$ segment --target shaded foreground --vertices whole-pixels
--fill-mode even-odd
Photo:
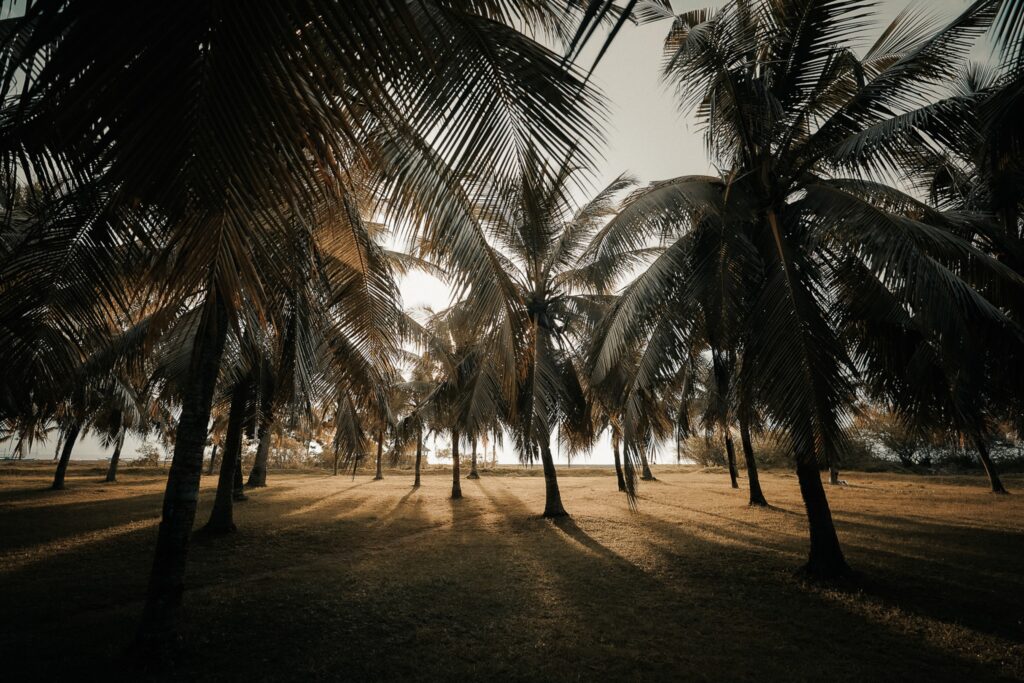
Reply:
[[[573,476],[574,470],[560,470],[562,497],[571,519],[543,521],[544,478],[488,475],[462,483],[463,499],[449,500],[450,476],[428,474],[414,491],[408,473],[386,473],[383,481],[273,472],[269,488],[256,490],[234,510],[239,532],[228,537],[195,536],[189,558],[183,639],[158,677],[281,679],[301,676],[338,679],[498,677],[524,679],[685,678],[689,679],[916,678],[944,680],[1024,678],[1024,496],[990,496],[976,477],[929,478],[848,473],[851,486],[827,490],[848,561],[863,575],[853,583],[826,589],[803,583],[792,573],[806,555],[806,526],[795,475],[763,472],[761,484],[775,508],[753,509],[723,474],[662,468],[641,490],[640,511],[631,514],[610,470],[606,476]],[[102,474],[70,474],[67,491],[46,491],[48,469],[14,475],[0,467],[0,659],[4,678],[129,673],[124,653],[139,622],[165,478],[125,471],[119,484],[102,484]],[[215,479],[205,478],[198,520],[209,514]],[[1023,489],[1021,477],[1009,477],[1011,488]]]

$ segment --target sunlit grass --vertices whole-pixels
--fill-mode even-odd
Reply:
[[[272,472],[269,489],[256,490],[235,510],[240,532],[226,537],[195,536],[190,555],[184,636],[164,677],[283,679],[301,676],[363,680],[384,678],[649,679],[888,679],[977,680],[1024,676],[1024,594],[1024,497],[989,495],[980,477],[936,478],[847,473],[850,486],[829,489],[840,537],[858,579],[826,588],[803,583],[792,572],[806,554],[805,521],[794,476],[765,472],[763,484],[772,509],[747,508],[745,492],[730,489],[725,474],[662,468],[657,482],[643,486],[637,513],[630,512],[610,473],[575,468],[561,473],[562,493],[572,519],[553,523],[538,517],[545,501],[542,477],[490,476],[463,484],[464,500],[448,501],[450,477],[431,472],[416,491],[407,473],[388,472],[384,480]],[[86,670],[122,673],[144,592],[163,480],[126,471],[118,485],[101,484],[97,475],[71,476],[67,492],[45,492],[46,470],[0,476],[0,622],[5,626],[0,648],[8,681]],[[215,480],[206,479],[196,527],[209,513]],[[1009,477],[1010,488],[1022,488],[1024,478]],[[62,657],[48,656],[58,642]]]

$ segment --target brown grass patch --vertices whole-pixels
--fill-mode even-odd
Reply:
[[[435,679],[606,680],[610,679],[849,680],[877,679],[992,680],[1024,677],[1024,496],[992,497],[978,477],[926,477],[844,473],[851,486],[828,489],[842,543],[860,578],[846,585],[825,587],[803,583],[792,574],[804,557],[807,532],[794,476],[766,472],[762,483],[773,509],[748,508],[744,491],[730,490],[726,475],[661,467],[658,481],[642,487],[638,512],[631,513],[609,470],[561,470],[563,498],[572,520],[543,521],[543,479],[533,476],[488,476],[463,483],[464,500],[448,501],[450,479],[435,471],[414,491],[407,473],[389,472],[383,482],[312,474],[271,473],[269,488],[256,490],[235,510],[240,532],[220,539],[197,536],[191,548],[184,632],[171,667],[150,675],[164,679]],[[101,484],[94,472],[70,476],[66,492],[48,492],[49,467],[20,467],[0,478],[0,670],[7,680],[130,673],[123,656],[139,617],[164,481],[157,473],[125,471],[119,484]],[[214,478],[206,478],[197,525],[204,523],[212,501]],[[1008,477],[1008,487],[1024,490],[1024,478]]]

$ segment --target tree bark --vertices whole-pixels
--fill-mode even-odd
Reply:
[[[240,471],[238,465],[241,455],[241,449],[245,418],[245,412],[250,385],[248,379],[243,379],[236,384],[232,394],[232,399],[215,500],[209,520],[205,527],[206,531],[214,533],[229,533],[237,530],[233,520],[233,507],[235,487],[236,471]]]
[[[810,551],[808,560],[802,569],[806,574],[815,578],[834,578],[848,573],[849,569],[842,552],[834,526],[829,506],[817,465],[812,454],[805,454],[802,458],[798,453],[797,475],[808,518],[810,537]]]
[[[837,467],[830,461],[829,468],[829,484],[837,486],[842,483],[839,477],[839,471]]]
[[[58,427],[58,431],[55,451],[54,454],[53,461],[56,462],[58,461],[62,449],[62,445],[64,440],[64,430]]]
[[[55,473],[54,480],[51,487],[54,490],[63,490],[65,487],[65,478],[71,454],[76,441],[79,435],[81,427],[80,423],[75,422],[70,425],[65,434],[64,442],[59,461]]]
[[[619,439],[613,434],[612,441],[613,455],[618,488],[618,491],[623,492],[627,490],[623,471],[621,461],[619,445]]]
[[[741,445],[742,445],[747,473],[749,492],[749,505],[767,507],[768,504],[760,486],[757,465],[754,455],[749,427],[745,421],[741,419],[740,424]]]
[[[212,448],[210,460],[207,473],[209,475],[213,475],[216,459],[217,451],[218,447],[216,443],[213,443]]]
[[[214,391],[228,329],[227,310],[224,302],[215,290],[207,295],[202,323],[194,341],[191,362],[183,396],[182,409],[176,431],[175,449],[166,487],[154,558],[139,635],[141,644],[161,646],[168,641],[176,626],[183,591],[188,542],[195,516],[204,451]]]
[[[114,451],[111,458],[106,476],[105,481],[109,483],[116,482],[116,478],[119,461],[125,437],[125,431],[123,427],[119,433],[116,441]]]
[[[974,439],[978,454],[991,485],[991,492],[997,494],[1008,494],[991,459],[987,445],[981,435],[975,435]]]
[[[240,448],[239,452],[235,460],[234,469],[234,473],[232,479],[232,499],[237,502],[247,501],[248,498],[244,491],[244,485],[242,465],[242,454]]]
[[[374,481],[383,479],[382,467],[383,445],[383,440],[384,436],[382,431],[379,431],[377,436],[376,469],[376,473],[374,477]]]
[[[417,428],[417,445],[415,461],[415,475],[413,487],[416,488],[421,485],[421,471],[422,449],[422,428]]]
[[[642,474],[641,479],[645,481],[652,481],[656,479],[650,469],[646,453],[643,449],[638,449],[640,455],[642,467]]]
[[[545,508],[543,516],[547,518],[567,517],[568,515],[562,504],[557,479],[557,475],[549,444],[545,438],[540,444],[542,462],[546,488]]]
[[[459,431],[454,429],[452,432],[452,444],[453,480],[451,498],[458,499],[462,497],[460,478]]]
[[[732,488],[738,489],[738,474],[737,470],[735,450],[731,432],[728,426],[723,426],[727,457],[727,464]]]
[[[340,446],[336,438],[334,443],[333,464],[333,475],[337,477],[339,470]]]
[[[477,443],[475,437],[472,441],[471,452],[471,469],[469,474],[467,475],[467,479],[479,479],[479,475],[477,471]]]
[[[246,485],[251,488],[266,486],[267,471],[268,467],[270,446],[272,437],[271,432],[271,419],[268,417],[262,421],[259,431],[259,441],[254,462]]]

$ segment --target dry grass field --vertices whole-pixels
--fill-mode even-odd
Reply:
[[[414,491],[407,473],[389,472],[383,482],[312,474],[272,473],[269,486],[235,508],[240,531],[228,537],[194,537],[189,560],[184,634],[169,662],[141,673],[126,654],[138,619],[155,536],[164,476],[126,470],[117,485],[100,484],[100,472],[73,462],[66,492],[46,492],[50,467],[0,467],[0,655],[5,680],[144,676],[170,680],[398,679],[635,680],[999,680],[1024,678],[1024,495],[992,496],[980,478],[936,478],[847,473],[850,486],[829,491],[842,543],[859,576],[845,584],[826,587],[804,583],[792,573],[805,556],[805,526],[795,476],[766,472],[763,482],[772,510],[749,509],[743,491],[732,491],[724,474],[662,467],[658,482],[643,486],[637,512],[631,512],[610,471],[562,470],[563,499],[573,519],[555,523],[541,519],[543,478],[489,475],[463,483],[464,500],[448,500],[449,477],[434,472]],[[215,478],[205,478],[198,523],[209,514]],[[1024,478],[1008,477],[1008,487],[1024,492]]]

